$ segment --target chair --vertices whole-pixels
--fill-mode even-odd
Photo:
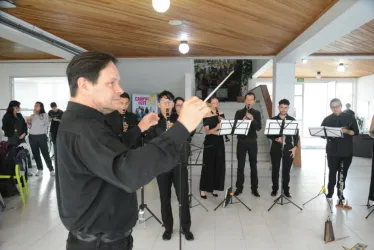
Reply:
[[[18,185],[21,198],[23,205],[26,205],[24,193],[28,196],[28,189],[26,180],[25,175],[23,170],[21,174],[20,168],[20,164],[16,164],[15,167],[15,176],[9,175],[0,175],[0,179],[13,179],[17,180]],[[24,185],[22,188],[21,177]]]

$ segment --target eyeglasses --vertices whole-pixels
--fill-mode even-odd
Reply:
[[[167,100],[161,100],[160,103],[162,104],[169,105],[173,104],[173,101]]]
[[[180,104],[175,105],[176,108],[180,108],[184,105]]]

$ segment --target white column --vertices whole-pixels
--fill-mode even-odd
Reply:
[[[295,63],[281,63],[277,62],[273,64],[273,116],[279,113],[278,102],[283,99],[288,99],[290,102],[289,115],[294,116],[294,90],[296,81],[295,74]]]
[[[187,100],[191,98],[191,97],[195,95],[195,91],[194,80],[191,73],[186,73],[185,76],[185,100]]]

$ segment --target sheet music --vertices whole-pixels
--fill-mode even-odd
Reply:
[[[250,126],[252,121],[250,120],[237,120],[236,126],[233,134],[238,135],[247,135],[249,131]],[[219,131],[219,135],[231,135],[232,133],[235,122],[235,120],[222,120],[221,123],[221,128]]]
[[[279,135],[280,133],[280,129],[283,120],[278,120],[268,119],[266,122],[266,126],[264,132],[265,135]],[[285,120],[285,125],[283,131],[283,135],[296,135],[298,130],[298,125],[300,124],[296,121],[290,120]]]
[[[309,131],[311,136],[314,136],[325,137],[327,134],[327,137],[343,137],[342,128],[338,127],[327,127],[322,126],[318,127],[309,127]],[[326,135],[325,134],[324,128],[326,128]]]

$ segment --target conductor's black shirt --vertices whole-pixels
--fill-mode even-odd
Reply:
[[[177,121],[172,128],[148,143],[145,147],[132,150],[125,144],[121,142],[120,137],[115,133],[107,122],[104,114],[92,108],[70,101],[61,122],[57,136],[58,168],[56,168],[56,186],[59,214],[63,224],[71,232],[81,231],[88,234],[109,233],[123,233],[133,228],[137,220],[137,205],[136,190],[145,185],[158,175],[171,169],[176,166],[179,159],[181,145],[186,141],[189,136],[187,129]]]
[[[238,139],[241,140],[256,140],[257,138],[257,131],[261,130],[262,126],[261,119],[261,114],[259,111],[252,108],[249,111],[249,112],[253,117],[253,119],[251,123],[249,131],[247,135],[238,135]],[[243,120],[243,119],[247,114],[247,108],[243,108],[243,109],[237,111],[235,115],[235,120]]]
[[[353,155],[353,136],[347,134],[343,134],[344,138],[330,138],[332,137],[327,138],[326,153],[331,156],[344,157],[349,157]],[[339,115],[331,114],[324,119],[321,126],[334,127],[342,128],[346,128],[349,130],[353,130],[355,135],[359,134],[358,126],[355,117],[349,114],[343,112]]]

